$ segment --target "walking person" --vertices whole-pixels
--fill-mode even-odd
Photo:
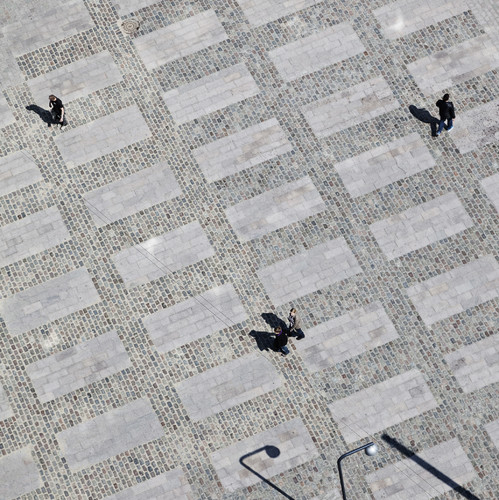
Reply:
[[[436,102],[436,106],[438,107],[439,111],[440,120],[438,129],[435,136],[439,136],[444,128],[449,131],[453,128],[453,121],[455,118],[455,112],[453,103],[449,101],[449,94],[445,94],[442,98]],[[444,125],[447,120],[447,126]]]
[[[61,130],[67,123],[65,116],[65,111],[64,106],[61,100],[54,95],[49,95],[49,107],[51,111],[53,122],[60,125]]]
[[[287,346],[288,340],[288,336],[280,326],[274,328],[275,337],[274,342],[274,346],[273,346],[275,351],[280,351],[284,355],[289,354],[289,350]]]
[[[305,335],[301,328],[301,320],[297,313],[296,308],[291,308],[288,318],[289,324],[289,329],[290,335],[296,335],[297,340],[304,339]]]

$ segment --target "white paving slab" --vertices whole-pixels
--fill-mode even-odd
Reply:
[[[17,498],[34,490],[42,486],[41,478],[38,470],[38,466],[34,460],[31,445],[0,457],[0,497],[3,500],[9,500]]]
[[[226,215],[234,231],[242,241],[249,241],[262,236],[268,233],[324,211],[326,206],[310,178],[307,176],[265,192],[250,199],[241,202],[226,209]]]
[[[237,2],[243,11],[245,16],[253,26],[261,26],[285,16],[292,14],[298,11],[314,5],[321,2],[323,0],[239,0]]]
[[[492,441],[495,445],[498,450],[499,450],[499,419],[489,423],[484,426]]]
[[[161,2],[157,0],[112,0],[111,4],[113,4],[121,17],[129,13],[137,11],[141,9]]]
[[[412,286],[407,289],[407,293],[426,325],[430,326],[436,322],[442,320],[497,297],[499,293],[499,265],[493,255],[487,255],[418,284]]]
[[[0,129],[5,127],[15,122],[15,118],[9,106],[7,101],[4,96],[0,92]]]
[[[43,177],[36,164],[32,161],[22,152],[19,151],[0,158],[0,197],[36,183],[42,181]]]
[[[230,283],[220,286],[168,308],[160,310],[142,319],[157,349],[161,352],[167,352],[236,324],[244,321],[248,318],[245,310],[234,288]]]
[[[258,94],[260,90],[244,63],[240,63],[169,91],[163,95],[166,104],[175,121],[180,124],[185,123],[233,104]]]
[[[399,105],[386,81],[382,77],[378,77],[352,86],[345,90],[324,98],[302,107],[302,112],[317,138],[323,138],[391,111],[397,109]]]
[[[486,178],[485,178],[480,181],[482,188],[485,192],[492,203],[495,207],[499,214],[499,173]]]
[[[7,419],[13,416],[12,408],[11,407],[6,393],[4,389],[0,383],[0,421]]]
[[[239,132],[217,140],[194,150],[193,155],[208,181],[213,182],[276,157],[292,150],[292,146],[288,141],[286,133],[275,118],[273,118],[247,128]]]
[[[417,132],[388,143],[334,165],[349,193],[355,198],[363,195],[432,167],[436,164],[435,160]]]

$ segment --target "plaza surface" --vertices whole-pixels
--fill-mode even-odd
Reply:
[[[0,9],[0,499],[270,499],[287,498],[314,500],[341,498],[335,460],[343,453],[373,440],[380,447],[377,456],[354,455],[343,462],[349,499],[495,499],[499,490],[499,225],[499,4],[494,0],[343,0],[46,0],[3,0]],[[291,306],[301,314],[306,339],[290,339],[290,355],[283,357],[269,349],[274,322],[285,319]],[[458,111],[454,129],[434,138],[435,101],[448,91]],[[47,128],[48,94],[63,98],[69,124],[63,131]],[[279,457],[267,456],[264,446],[278,447]],[[138,20],[140,28],[131,34],[124,28]]]

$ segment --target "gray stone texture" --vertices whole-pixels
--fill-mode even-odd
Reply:
[[[248,200],[243,201],[226,209],[226,215],[234,231],[242,241],[249,241],[262,236],[268,233],[324,211],[326,206],[310,178],[307,176],[265,192]]]
[[[162,65],[216,44],[228,38],[226,33],[214,10],[206,10],[200,13],[135,39],[134,44],[147,69],[150,71]]]
[[[296,345],[307,368],[312,372],[322,370],[380,346],[398,338],[398,334],[380,302],[374,302],[364,307],[356,309],[311,328],[307,329],[306,337]]]
[[[302,112],[317,138],[323,138],[398,108],[399,105],[386,81],[381,77],[377,77],[350,87],[340,92],[318,100],[301,108]]]
[[[423,375],[417,370],[413,369],[336,401],[330,404],[329,408],[346,442],[351,443],[421,414],[436,407],[437,403],[425,381]]]
[[[451,485],[444,481],[435,474],[423,467],[410,457],[382,468],[375,472],[367,475],[366,479],[376,500],[386,499],[397,500],[429,500],[445,493],[453,489]],[[462,486],[476,478],[476,472],[457,438],[450,440],[416,453],[416,456],[424,461],[457,484]]]
[[[178,394],[190,417],[195,422],[211,416],[271,391],[281,386],[281,378],[271,362],[261,355],[254,353],[239,358],[203,372],[179,383],[175,387]]]
[[[390,260],[458,233],[472,226],[473,222],[462,205],[455,193],[449,193],[370,225],[370,229],[384,253]]]
[[[497,419],[484,426],[486,431],[489,435],[491,440],[499,451],[499,419]]]
[[[431,326],[436,322],[447,318],[495,298],[499,295],[499,266],[495,258],[491,255],[487,255],[471,262],[441,274],[426,281],[412,286],[407,289],[407,293],[426,325]]]
[[[40,401],[44,403],[100,380],[131,366],[129,357],[116,331],[112,330],[104,334],[30,364],[26,366],[26,372],[30,378]]]
[[[148,399],[139,399],[120,407],[113,409],[94,418],[83,422],[73,427],[68,428],[56,434],[57,441],[70,469],[74,471],[81,469],[102,461],[163,436],[163,429]]]
[[[246,17],[253,26],[261,26],[278,19],[319,3],[321,0],[240,0],[238,2]]]
[[[205,259],[214,255],[214,250],[198,221],[194,221],[170,232],[160,235],[127,249],[121,251],[114,255],[112,259],[119,271],[127,287],[131,288],[146,283],[187,266]]]
[[[70,235],[57,207],[53,206],[45,210],[40,211],[0,228],[0,267],[6,266],[15,262],[53,247],[69,239]]]
[[[194,150],[193,154],[203,173],[209,182],[220,180],[227,176],[240,172],[245,169],[259,164],[283,154],[293,149],[287,138],[286,134],[275,117],[247,128],[241,131],[210,143]]]
[[[233,104],[258,94],[260,90],[244,63],[240,63],[169,91],[162,95],[166,104],[175,121],[180,124],[185,123]]]
[[[267,446],[273,446],[279,449],[280,453],[278,457],[272,458],[263,450],[243,460],[245,464],[267,479],[287,471],[317,457],[319,453],[310,436],[305,425],[301,419],[296,418],[240,441],[230,446],[211,453],[211,461],[217,473],[219,479],[226,491],[233,492],[240,488],[251,486],[261,481],[256,475],[250,472],[240,464],[239,459],[247,454]]]
[[[0,301],[0,315],[4,321],[10,334],[16,336],[32,329],[68,315],[97,303],[101,300],[86,269],[82,267],[61,276],[54,278],[34,287],[27,289]]]
[[[9,500],[17,498],[34,490],[42,486],[42,482],[37,465],[33,458],[32,449],[30,445],[0,457],[0,498],[3,500]]]
[[[54,140],[66,163],[69,168],[85,163],[150,137],[151,133],[137,105],[132,105],[84,125],[66,131],[62,134],[56,136]]]
[[[3,128],[15,122],[15,118],[4,96],[0,93],[0,128]]]
[[[36,164],[32,161],[22,152],[19,151],[0,158],[0,197],[28,186],[44,180]]]
[[[161,352],[167,352],[241,322],[245,321],[248,317],[236,291],[232,285],[228,284],[220,286],[168,308],[160,310],[142,319],[157,349]]]
[[[491,176],[483,179],[480,182],[483,190],[484,190],[491,202],[495,207],[499,214],[499,173],[496,174]]]
[[[348,278],[363,271],[345,240],[341,237],[320,244],[308,250],[259,270],[258,275],[272,301],[276,305],[280,305]]]
[[[327,28],[273,50],[269,51],[268,55],[278,70],[284,81],[291,81],[300,77],[314,72],[333,64],[337,63],[361,53],[366,49],[349,23],[342,23]]]
[[[356,198],[427,169],[433,167],[436,163],[433,157],[420,137],[416,132],[409,135],[388,143],[356,156],[335,164],[335,168],[340,176],[346,188],[352,197]]]
[[[12,408],[11,408],[7,395],[4,390],[3,386],[0,383],[0,421],[7,419],[13,416]]]
[[[82,195],[97,227],[102,227],[110,223],[149,208],[164,201],[180,196],[182,192],[168,164],[164,162],[142,170]]]
[[[158,3],[158,0],[113,0],[110,2],[114,5],[120,16],[123,16],[127,14]]]

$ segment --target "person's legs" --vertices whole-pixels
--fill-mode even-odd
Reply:
[[[447,124],[447,130],[450,131],[453,127],[453,121],[452,119],[448,119]]]
[[[443,129],[445,124],[445,120],[440,119],[439,125],[438,129],[436,133],[437,136],[440,135]]]
[[[297,329],[296,332],[297,336],[297,340],[302,339],[306,336],[305,335],[304,333],[301,329]]]

